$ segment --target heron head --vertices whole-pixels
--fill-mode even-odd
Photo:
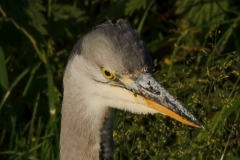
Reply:
[[[98,26],[88,33],[77,42],[72,51],[72,55],[67,68],[74,73],[72,78],[75,83],[75,89],[81,91],[81,96],[86,96],[82,99],[87,99],[88,106],[95,107],[111,107],[130,111],[134,113],[140,113],[144,114],[151,113],[161,113],[167,115],[184,123],[199,128],[204,126],[176,99],[161,85],[156,81],[152,74],[152,61],[148,50],[144,42],[140,38],[137,32],[128,24],[123,20],[118,20],[116,24],[112,24],[110,21]],[[64,76],[68,78],[64,82],[65,84],[69,80],[68,76]]]

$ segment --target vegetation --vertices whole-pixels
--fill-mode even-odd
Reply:
[[[81,0],[50,0],[46,1],[36,0],[6,0],[0,2],[0,150],[0,159],[5,160],[29,159],[34,160],[55,160],[59,158],[59,140],[62,92],[62,80],[65,66],[70,52],[76,41],[93,27],[109,19],[115,22],[118,18],[123,18],[133,25],[138,31],[147,44],[153,58],[154,68],[154,74],[157,80],[164,86],[204,123],[205,129],[196,129],[182,124],[168,117],[159,114],[153,115],[135,115],[121,111],[117,111],[114,123],[115,159],[138,159],[142,160],[177,159],[225,159],[234,160],[240,158],[240,119],[239,115],[240,109],[240,65],[239,61],[240,51],[240,4],[238,0],[160,0]]]

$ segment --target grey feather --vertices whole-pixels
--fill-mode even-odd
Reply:
[[[122,74],[130,74],[136,72],[143,72],[141,71],[151,72],[152,68],[152,62],[151,57],[145,43],[141,40],[139,35],[136,30],[135,30],[127,23],[123,19],[119,19],[116,24],[112,24],[112,22],[108,21],[96,27],[77,42],[72,51],[72,58],[76,54],[87,54],[83,56],[90,60],[88,61],[93,61],[100,66],[105,67],[111,68],[113,70],[117,71]]]

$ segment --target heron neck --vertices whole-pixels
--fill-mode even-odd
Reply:
[[[60,136],[60,159],[63,160],[69,159],[70,160],[77,160],[81,159],[96,160],[98,159],[103,160],[109,160],[113,159],[113,150],[112,127],[114,113],[114,109],[108,107],[102,108],[99,107],[95,108],[88,106],[85,99],[81,98],[81,90],[76,88],[76,86],[68,85],[68,83],[65,83],[64,95],[62,107],[61,135]]]

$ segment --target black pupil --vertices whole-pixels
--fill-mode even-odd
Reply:
[[[105,73],[105,75],[109,77],[110,75],[111,77],[111,73],[108,71],[103,72]]]

